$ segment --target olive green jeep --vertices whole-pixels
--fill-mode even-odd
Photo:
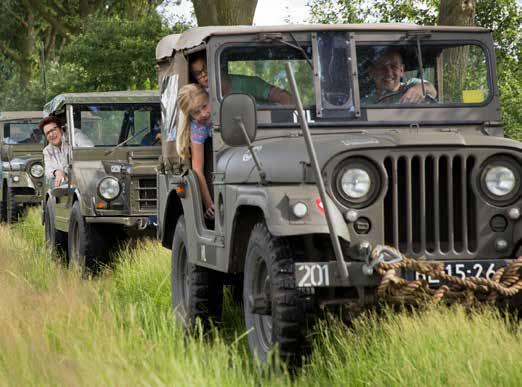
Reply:
[[[0,221],[16,222],[25,207],[39,205],[42,199],[44,170],[42,164],[43,135],[37,125],[42,118],[42,112],[34,111],[20,111],[16,112],[0,112],[0,128],[1,156],[2,162],[0,169],[2,183],[0,187]]]
[[[219,317],[224,284],[240,285],[250,348],[263,362],[275,346],[283,359],[298,362],[309,347],[307,331],[321,311],[332,308],[341,309],[348,319],[364,307],[374,305],[383,298],[405,303],[416,301],[394,286],[410,284],[430,295],[478,293],[476,299],[504,300],[519,305],[522,245],[522,144],[503,136],[492,32],[483,28],[435,27],[396,24],[362,25],[295,25],[271,27],[202,27],[161,39],[156,50],[162,99],[163,129],[163,163],[158,176],[158,234],[163,246],[172,248],[172,302],[182,322],[192,327],[196,318]],[[213,125],[212,150],[204,155],[214,162],[209,174],[215,208],[215,221],[205,220],[201,194],[195,173],[176,155],[177,92],[185,83],[197,81],[189,71],[193,59],[206,57]],[[269,101],[273,91],[291,93],[296,103],[286,106]],[[508,271],[512,277],[504,281],[501,269],[516,262]]]
[[[65,129],[63,136],[66,144],[73,144],[65,148],[67,162],[64,171],[68,172],[65,183],[56,187],[52,178],[45,179],[47,188],[43,201],[43,219],[46,240],[50,247],[63,252],[68,261],[75,263],[84,271],[91,272],[102,263],[108,263],[109,250],[131,230],[141,231],[156,224],[156,169],[160,152],[159,126],[161,117],[158,92],[144,91],[126,91],[70,94],[59,95],[44,106],[44,114],[60,117]]]

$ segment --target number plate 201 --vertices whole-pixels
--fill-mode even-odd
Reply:
[[[327,263],[307,262],[303,263],[295,263],[294,267],[297,287],[325,287],[330,286],[329,268]]]

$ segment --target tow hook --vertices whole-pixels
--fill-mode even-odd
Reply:
[[[146,229],[148,225],[148,221],[141,218],[139,218],[137,222],[137,228],[140,230],[144,230]]]
[[[373,275],[375,267],[381,263],[385,263],[390,264],[402,261],[402,256],[398,254],[394,251],[382,245],[377,245],[372,252],[368,257],[367,263],[363,265],[362,270],[364,274],[369,276]]]

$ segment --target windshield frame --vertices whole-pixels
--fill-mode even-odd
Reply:
[[[86,108],[89,106],[112,106],[116,108],[104,110],[101,111],[127,111],[126,107],[133,106],[137,107],[134,109],[130,109],[134,112],[139,111],[143,111],[139,109],[140,106],[155,107],[155,109],[147,109],[146,111],[156,111],[161,120],[161,105],[159,101],[157,102],[147,102],[143,103],[137,102],[128,103],[130,102],[91,103],[71,104],[70,107],[71,114],[68,120],[70,123],[69,127],[76,128],[82,130],[83,128],[76,126],[75,123],[79,115],[83,112],[90,111]],[[73,129],[68,136],[71,145],[73,143],[72,149],[96,149],[113,148],[121,143],[111,144],[94,145],[93,147],[85,146],[77,146],[75,140],[75,132]],[[151,145],[132,144],[130,145],[125,145],[125,148],[135,147],[136,148],[143,148],[153,146],[159,146],[159,144]],[[124,141],[128,140],[133,134],[129,131]],[[141,129],[135,128],[134,135]],[[120,129],[120,136],[121,134],[121,127]]]
[[[461,31],[429,31],[429,38],[420,43],[433,42],[443,44],[461,44],[466,43],[480,46],[484,51],[487,66],[488,84],[490,91],[488,98],[483,103],[460,105],[438,105],[430,106],[426,104],[410,109],[413,105],[395,105],[383,106],[361,107],[361,115],[350,120],[324,120],[308,123],[311,128],[324,128],[328,127],[337,128],[344,127],[348,128],[359,127],[367,128],[376,127],[393,127],[414,125],[429,126],[458,125],[474,125],[486,122],[500,122],[500,100],[497,82],[497,74],[494,47],[491,31],[486,30],[474,31],[467,31],[464,27]],[[221,120],[219,106],[223,98],[215,92],[218,86],[219,62],[222,49],[230,45],[239,46],[260,43],[257,34],[244,35],[224,35],[211,37],[206,44],[210,72],[209,76],[210,92],[213,109],[212,117],[215,125],[219,127]],[[356,49],[359,44],[380,44],[389,45],[403,42],[409,32],[405,30],[373,30],[369,27],[368,30],[345,30],[353,34],[354,43],[352,47]],[[296,122],[276,123],[258,122],[258,128],[263,129],[286,129],[293,130],[299,126]],[[307,42],[303,35],[308,36],[315,31],[312,29],[308,32],[299,32],[294,34],[299,42]],[[282,36],[284,40],[293,42],[287,33],[283,32]],[[359,85],[357,72],[354,73],[355,83]],[[338,28],[331,31],[338,32]]]
[[[21,119],[17,118],[15,119],[11,119],[0,122],[1,128],[1,135],[0,142],[2,145],[17,146],[21,145],[22,146],[36,146],[43,147],[45,144],[45,138],[41,132],[38,126],[41,120],[40,118],[25,118]],[[38,129],[42,137],[39,143],[30,142],[24,143],[25,142],[7,143],[6,144],[5,139],[11,137],[5,137],[5,125],[20,124],[32,125],[34,126],[33,130]],[[32,132],[27,135],[31,136]]]
[[[460,108],[483,107],[491,103],[493,99],[495,90],[493,79],[493,67],[491,62],[489,49],[482,41],[473,39],[460,40],[452,39],[453,40],[446,39],[420,38],[421,52],[425,45],[442,45],[447,44],[449,45],[457,43],[461,46],[478,46],[483,50],[487,75],[487,83],[489,90],[487,97],[482,102],[476,103],[448,103],[426,104],[416,104],[412,103],[408,104],[364,104],[360,102],[361,109],[395,109],[399,108],[416,109]],[[365,41],[361,45],[361,41],[356,42],[356,51],[359,46],[415,46],[416,40],[408,40],[402,39],[397,41],[385,40],[373,40]]]

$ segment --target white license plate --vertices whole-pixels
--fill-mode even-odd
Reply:
[[[330,285],[330,277],[329,268],[327,263],[316,263],[318,262],[310,263],[307,262],[303,263],[295,263],[295,274],[297,287],[325,287]]]
[[[494,262],[490,261],[446,262],[444,266],[445,272],[449,275],[455,276],[460,278],[473,277],[479,277],[491,279],[498,269],[506,265],[506,262],[502,260]],[[440,284],[440,280],[418,273],[419,272],[405,271],[405,278],[408,280],[425,280],[430,284],[436,285]]]

